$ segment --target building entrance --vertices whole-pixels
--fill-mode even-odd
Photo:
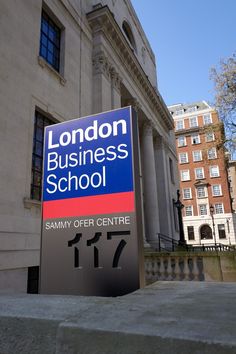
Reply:
[[[208,225],[202,225],[200,229],[200,236],[201,240],[210,239],[214,238],[213,237],[212,234],[212,230],[210,226]]]

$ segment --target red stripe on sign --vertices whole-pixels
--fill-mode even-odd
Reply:
[[[134,192],[126,192],[122,193],[108,194],[102,195],[92,196],[48,201],[43,202],[43,219],[58,218],[70,217],[83,216],[103,214],[109,214],[126,212],[130,212],[134,211]]]

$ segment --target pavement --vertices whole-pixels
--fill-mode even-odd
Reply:
[[[155,283],[131,294],[120,297],[112,298],[73,296],[14,294],[8,295],[0,295],[0,354],[28,353],[87,354],[175,354],[215,354],[236,353],[236,283],[186,282],[163,282]]]

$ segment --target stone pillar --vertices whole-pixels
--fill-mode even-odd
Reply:
[[[170,209],[170,198],[168,185],[169,181],[167,170],[168,166],[167,167],[166,153],[164,144],[162,136],[158,136],[155,140],[155,146],[154,144],[155,154],[156,177],[157,185],[157,190],[159,210],[160,229],[160,233],[173,238],[172,232],[171,225],[171,219],[169,211]]]
[[[120,108],[121,106],[121,79],[119,75],[116,71],[114,67],[112,67],[110,71],[111,79],[111,105],[112,109]]]
[[[94,56],[93,61],[93,114],[97,113],[110,110],[112,109],[111,88],[111,82],[110,69],[111,67],[107,58],[102,51]]]
[[[160,232],[159,217],[158,203],[157,194],[157,185],[156,176],[155,161],[153,139],[153,130],[150,124],[145,123],[143,128],[142,139],[142,166],[143,176],[144,198],[145,227],[145,231],[147,242],[154,246],[158,246],[158,233]]]

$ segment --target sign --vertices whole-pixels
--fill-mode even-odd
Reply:
[[[118,296],[134,291],[143,285],[143,260],[142,256],[143,240],[142,236],[140,188],[139,179],[138,134],[137,121],[131,107],[116,110],[49,126],[45,128],[42,224],[40,292],[51,294],[72,294],[106,296]]]

